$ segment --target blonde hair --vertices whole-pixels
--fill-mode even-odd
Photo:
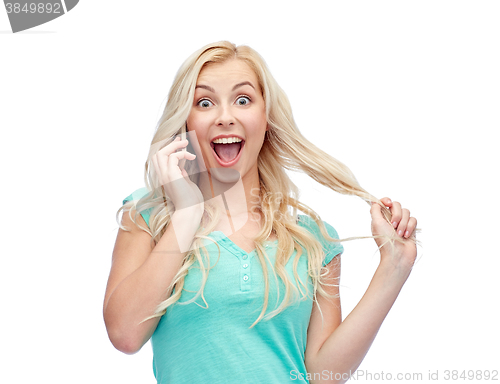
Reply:
[[[222,63],[231,59],[242,60],[252,68],[257,77],[265,104],[269,128],[258,158],[258,168],[260,180],[259,200],[261,204],[259,210],[264,218],[264,224],[255,238],[256,252],[264,273],[265,293],[263,308],[259,316],[250,328],[263,319],[268,320],[289,306],[300,290],[302,300],[309,294],[307,287],[297,274],[297,267],[303,246],[308,255],[308,274],[311,278],[313,287],[312,298],[317,303],[317,294],[332,298],[322,287],[331,284],[326,281],[327,269],[322,265],[325,255],[321,243],[309,232],[297,223],[297,209],[307,214],[318,224],[321,233],[328,241],[338,242],[375,236],[357,237],[339,240],[330,237],[319,215],[309,207],[298,200],[299,190],[284,170],[302,171],[319,183],[341,194],[357,196],[369,203],[375,202],[381,206],[386,220],[390,223],[391,215],[389,210],[376,198],[364,190],[346,166],[307,140],[298,129],[294,121],[289,100],[269,71],[262,57],[254,49],[243,45],[237,46],[227,41],[221,41],[205,46],[192,54],[180,67],[168,95],[168,100],[155,132],[145,166],[144,179],[149,193],[139,200],[128,202],[117,211],[117,221],[120,210],[128,211],[133,222],[152,236],[151,243],[157,244],[170,222],[173,212],[170,208],[169,197],[164,195],[159,188],[158,178],[151,162],[153,156],[178,135],[186,132],[186,123],[193,102],[196,83],[200,72],[208,63]],[[206,268],[200,252],[202,248],[210,266],[210,259],[202,240],[214,241],[206,236],[213,231],[222,212],[205,201],[205,210],[200,227],[194,237],[193,250],[185,255],[182,266],[175,276],[170,287],[174,293],[157,307],[154,314],[143,321],[164,315],[168,307],[178,301],[181,295],[185,277],[196,260],[202,267],[202,279],[201,287],[193,300],[200,296],[208,307],[202,292],[211,268]],[[278,275],[285,287],[284,299],[279,307],[265,315],[268,306],[269,286],[269,268],[276,280]],[[279,242],[274,267],[270,261],[263,245],[274,230]],[[144,228],[136,222],[137,214],[151,208],[149,228]],[[295,248],[297,252],[293,265],[294,278],[297,288],[291,281],[285,267]],[[198,183],[197,172],[191,168],[197,166],[196,162],[192,161],[185,164],[187,172],[194,183]],[[402,241],[395,236],[386,241]],[[194,153],[189,144],[187,151]],[[135,209],[135,217],[130,214]],[[119,224],[124,231],[128,229]]]

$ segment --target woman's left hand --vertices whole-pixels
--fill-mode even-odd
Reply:
[[[410,239],[414,234],[417,224],[416,218],[410,216],[410,211],[402,207],[399,202],[392,202],[390,198],[386,197],[379,200],[390,210],[392,217],[392,225],[387,222],[383,215],[379,204],[373,203],[370,211],[372,218],[372,234],[375,236],[381,235],[392,236],[399,236],[404,242],[394,241],[394,249],[389,242],[382,246],[387,241],[382,238],[376,238],[375,240],[380,249],[382,259],[386,258],[394,260],[395,256],[398,262],[403,262],[405,265],[412,266],[417,256],[417,251],[415,242]]]

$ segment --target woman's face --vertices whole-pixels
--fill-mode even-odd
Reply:
[[[250,171],[257,175],[257,159],[264,140],[267,124],[265,105],[258,82],[256,74],[244,61],[233,59],[221,64],[217,63],[208,65],[200,72],[197,82],[193,104],[187,123],[187,131],[195,131],[206,169],[215,168],[231,168],[237,170],[242,178]],[[242,139],[241,143],[231,144],[213,144],[214,139],[220,135],[238,137]],[[199,155],[196,160],[201,161]]]

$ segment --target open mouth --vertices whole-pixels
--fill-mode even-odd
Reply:
[[[236,163],[240,156],[243,147],[245,142],[243,139],[241,142],[230,143],[226,144],[218,144],[211,142],[211,146],[215,156],[218,161],[223,165],[228,166]]]

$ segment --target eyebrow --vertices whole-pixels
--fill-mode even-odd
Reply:
[[[255,87],[248,81],[244,81],[235,85],[232,90],[233,91],[242,86],[247,85],[251,86],[255,91]],[[206,85],[200,84],[198,85],[196,85],[195,89],[200,88],[206,89],[212,92],[213,93],[215,93],[215,90],[211,87]]]
[[[234,86],[232,90],[233,91],[242,86],[247,85],[251,86],[255,90],[254,86],[248,81],[244,81],[244,82],[239,83]]]
[[[215,91],[212,87],[205,85],[199,84],[201,85],[196,85],[195,89],[201,88],[206,89],[212,92],[213,93],[215,93]]]

